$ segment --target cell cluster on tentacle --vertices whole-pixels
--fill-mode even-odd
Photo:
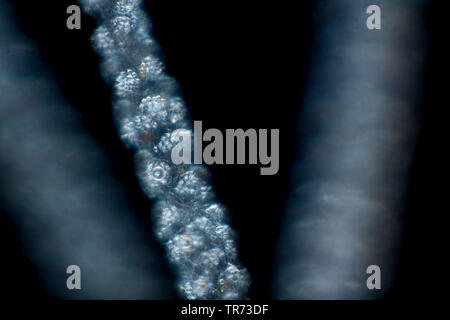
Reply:
[[[176,81],[164,72],[164,65],[158,45],[151,37],[151,23],[145,12],[141,8],[141,0],[80,0],[83,10],[97,19],[99,24],[92,37],[92,45],[102,59],[100,68],[103,78],[112,85],[114,91],[113,108],[120,136],[126,146],[136,149],[136,171],[142,188],[148,197],[157,201],[152,213],[157,236],[166,247],[169,259],[174,266],[178,277],[178,287],[182,295],[188,299],[241,299],[246,297],[249,284],[248,272],[238,262],[234,232],[225,221],[228,216],[225,208],[215,200],[207,169],[203,166],[186,164],[176,165],[171,161],[171,150],[179,141],[180,136],[192,129],[187,116],[188,110],[178,92]]]

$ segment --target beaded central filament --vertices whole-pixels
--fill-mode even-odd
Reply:
[[[127,147],[133,148],[136,152],[136,169],[142,188],[149,198],[156,200],[152,215],[155,222],[156,235],[167,248],[168,256],[178,276],[178,287],[182,295],[188,299],[241,299],[246,297],[249,284],[249,278],[246,270],[238,262],[234,231],[224,222],[228,214],[225,208],[215,200],[207,170],[204,166],[186,164],[176,165],[171,161],[171,151],[185,133],[193,133],[187,115],[187,109],[178,91],[176,81],[165,73],[158,45],[150,36],[151,22],[140,6],[140,0],[80,0],[85,12],[95,17],[100,23],[92,38],[92,42],[95,49],[102,58],[101,67],[102,76],[114,87],[114,112],[121,138]]]

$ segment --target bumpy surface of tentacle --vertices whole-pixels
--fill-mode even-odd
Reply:
[[[180,136],[192,133],[186,107],[178,92],[176,82],[164,72],[164,64],[161,57],[159,47],[151,36],[151,23],[145,12],[141,8],[141,0],[80,0],[83,10],[97,19],[99,24],[92,37],[92,43],[95,49],[102,58],[101,67],[102,76],[114,87],[114,111],[121,138],[127,146],[136,150],[136,169],[142,188],[149,197],[157,201],[152,213],[155,223],[157,237],[166,245],[169,259],[174,266],[178,277],[178,287],[182,295],[188,299],[241,299],[246,297],[249,281],[249,277],[246,270],[239,265],[234,233],[225,220],[228,215],[225,208],[215,200],[206,168],[198,165],[175,165],[171,160],[172,149],[180,140]]]

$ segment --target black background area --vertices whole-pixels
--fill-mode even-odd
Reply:
[[[308,60],[313,53],[308,50],[313,30],[310,19],[314,1],[271,2],[247,1],[146,1],[145,8],[153,21],[153,33],[162,48],[165,58],[167,72],[178,80],[191,114],[191,120],[202,120],[204,131],[208,128],[280,128],[280,170],[276,176],[261,176],[257,165],[210,165],[215,191],[220,201],[228,207],[232,215],[232,225],[239,237],[240,260],[252,275],[251,299],[270,299],[270,282],[273,263],[273,248],[279,231],[278,227],[289,185],[289,170],[295,151],[294,124],[301,102]],[[86,127],[99,141],[110,157],[119,178],[127,187],[129,197],[144,222],[148,222],[151,203],[141,192],[134,174],[131,151],[126,149],[119,140],[112,120],[110,90],[98,73],[99,59],[92,49],[89,39],[95,27],[95,21],[83,14],[81,30],[67,30],[66,25],[66,8],[75,1],[13,1],[23,30],[35,40],[56,77],[64,95],[84,116]],[[440,242],[439,221],[444,213],[438,203],[443,197],[443,189],[435,184],[442,168],[437,162],[441,146],[438,140],[444,134],[435,132],[442,111],[443,83],[437,80],[441,68],[439,59],[445,56],[440,49],[442,29],[437,15],[442,10],[436,2],[429,15],[430,51],[426,79],[426,99],[422,107],[423,125],[412,168],[408,208],[403,218],[406,224],[404,245],[398,279],[388,298],[426,297],[431,290],[439,285],[440,278],[436,264],[444,252],[437,249]],[[39,288],[31,269],[22,256],[7,222],[1,223],[3,260],[0,273],[11,275],[3,279],[2,286],[10,289],[18,297],[46,296]]]

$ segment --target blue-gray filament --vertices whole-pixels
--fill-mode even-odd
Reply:
[[[171,150],[179,141],[180,136],[192,129],[187,117],[187,109],[178,91],[175,81],[164,72],[164,64],[161,58],[159,47],[151,36],[151,23],[146,14],[141,8],[141,0],[84,0],[80,3],[85,11],[98,19],[99,25],[92,38],[93,46],[102,58],[101,69],[102,75],[114,88],[114,111],[121,138],[126,145],[136,150],[137,175],[140,179],[142,188],[150,198],[157,200],[153,214],[157,236],[166,247],[169,259],[174,266],[178,277],[178,287],[183,296],[189,299],[241,299],[246,297],[249,281],[247,271],[238,263],[234,231],[224,222],[227,215],[226,209],[216,201],[208,177],[206,167],[194,165],[175,165],[171,160]]]
[[[418,129],[418,110],[422,97],[423,71],[426,45],[424,40],[426,1],[409,0],[363,1],[343,0],[339,1],[318,1],[315,10],[315,38],[312,50],[315,54],[310,64],[306,93],[298,121],[298,157],[291,171],[291,193],[287,202],[275,261],[275,275],[273,281],[274,297],[284,299],[354,299],[379,298],[388,292],[394,282],[402,232],[401,216],[404,210],[406,187]],[[381,9],[381,30],[370,30],[366,26],[366,8],[377,3]],[[381,290],[369,290],[366,281],[369,276],[366,268],[375,264],[381,268]]]

